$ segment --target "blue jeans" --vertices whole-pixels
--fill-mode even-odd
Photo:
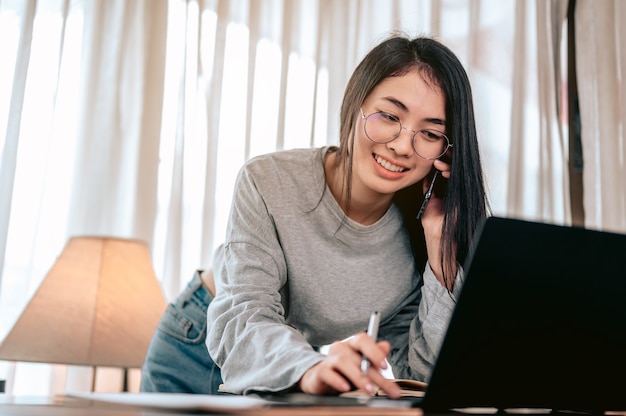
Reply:
[[[142,370],[141,391],[147,392],[217,394],[219,386],[222,382],[220,369],[209,356],[205,343],[207,331],[207,307],[213,298],[200,280],[200,271],[196,271],[192,279],[174,302],[168,305],[154,334],[146,356]]]

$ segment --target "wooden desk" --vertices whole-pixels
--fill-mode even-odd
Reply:
[[[356,407],[339,406],[273,407],[252,409],[228,413],[171,411],[105,403],[60,396],[52,398],[42,397],[5,396],[0,393],[0,416],[192,416],[205,415],[250,416],[425,416],[421,409]],[[453,412],[436,416],[458,416],[465,413],[469,416],[488,415],[495,416],[495,409],[468,409],[468,412]],[[511,416],[539,416],[537,409],[519,409],[519,411],[511,413]],[[605,416],[626,416],[626,412],[606,412]],[[565,416],[571,416],[573,413],[564,413]],[[541,414],[549,415],[548,410]]]
[[[175,412],[142,408],[89,401],[64,397],[47,398],[43,397],[23,397],[17,396],[13,397],[0,395],[0,416],[7,416],[186,416],[197,416],[201,414],[209,414],[214,415],[217,413],[181,412]],[[384,416],[423,416],[423,412],[419,409],[401,409],[358,407],[348,407],[308,406],[306,407],[277,407],[257,409],[228,413],[229,415],[258,416]]]

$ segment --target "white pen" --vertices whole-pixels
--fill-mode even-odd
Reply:
[[[371,313],[370,317],[367,331],[367,335],[371,336],[376,342],[380,320],[380,316],[378,310]],[[361,362],[361,370],[364,375],[366,375],[368,371],[370,365],[369,361],[364,355]]]

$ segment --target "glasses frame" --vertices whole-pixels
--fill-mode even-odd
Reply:
[[[371,138],[368,133],[366,128],[368,119],[370,116],[378,114],[390,114],[382,111],[373,112],[366,116],[362,108],[360,108],[361,116],[364,121],[363,127],[366,137],[372,142],[380,144],[384,144],[392,142],[398,138],[403,130],[405,130],[411,133],[411,146],[414,153],[421,158],[427,160],[437,160],[447,152],[453,145],[447,135],[439,130],[433,129],[423,129],[413,130],[403,126],[400,120],[397,121],[400,126],[398,133],[391,139],[384,141],[378,141]],[[436,157],[430,158],[420,155],[415,148],[415,138],[418,133],[424,131],[428,132],[430,131],[435,132],[445,138],[446,144],[441,154]]]

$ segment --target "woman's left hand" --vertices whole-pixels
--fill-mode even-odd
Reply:
[[[442,234],[444,211],[444,202],[442,197],[433,193],[421,218],[422,228],[423,226],[429,263],[435,275],[442,285],[446,286],[443,276],[443,271],[439,261],[434,259],[440,259],[440,243]],[[439,171],[439,175],[447,179],[450,177],[451,168],[449,164],[439,160],[435,160],[433,167]],[[430,183],[424,179],[423,184],[423,192],[426,192]]]
[[[422,225],[427,235],[436,236],[440,239],[441,233],[441,225],[443,221],[443,199],[433,193],[422,216]],[[451,168],[449,164],[438,159],[434,161],[433,167],[439,171],[439,176],[448,179],[450,176]],[[426,193],[430,184],[427,180],[423,180],[423,192]]]
[[[446,178],[447,180],[450,176],[451,170],[451,165],[439,159],[438,159],[434,161],[433,167],[439,171],[440,171],[440,175]]]

